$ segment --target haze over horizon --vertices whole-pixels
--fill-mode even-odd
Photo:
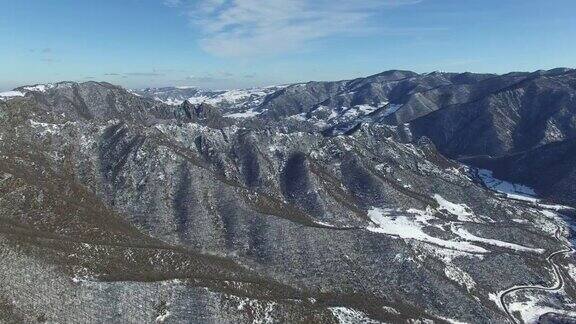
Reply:
[[[443,71],[501,73],[574,66],[576,47],[570,36],[576,32],[576,21],[572,17],[576,3],[568,0],[542,1],[496,1],[372,0],[352,3],[342,0],[197,0],[136,0],[85,2],[64,0],[53,3],[23,0],[4,2],[0,14],[0,60],[3,68],[0,74],[0,90],[7,90],[21,85],[68,80],[75,81],[105,81],[131,88],[155,86],[195,86],[214,89],[239,88],[315,80],[337,80],[369,75],[392,69],[411,70],[417,72]]]

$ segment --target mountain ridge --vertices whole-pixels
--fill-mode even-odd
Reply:
[[[347,320],[389,322],[426,320],[492,322],[527,318],[525,312],[504,313],[501,302],[514,310],[535,299],[530,310],[551,309],[556,314],[569,314],[574,311],[566,302],[576,290],[576,280],[570,278],[570,269],[576,261],[571,255],[553,260],[566,284],[563,291],[518,291],[499,299],[498,294],[518,285],[546,283],[559,279],[545,267],[548,256],[564,248],[564,239],[571,239],[573,209],[517,194],[512,198],[499,188],[516,187],[496,179],[477,179],[478,170],[442,154],[447,148],[416,125],[387,123],[384,119],[402,108],[390,101],[380,107],[368,105],[392,98],[383,95],[406,90],[448,82],[443,74],[405,82],[360,80],[353,83],[366,91],[354,101],[353,96],[332,100],[359,105],[340,111],[317,107],[280,106],[286,92],[293,98],[303,91],[305,97],[292,103],[313,102],[312,89],[330,96],[333,89],[347,87],[341,83],[290,86],[277,91],[278,112],[266,102],[238,108],[230,118],[231,110],[187,101],[172,106],[106,83],[65,83],[52,87],[19,88],[22,94],[0,100],[0,250],[8,267],[0,267],[0,314],[5,308],[10,319],[90,321],[122,319],[175,322],[205,319],[237,322],[274,321],[334,323]],[[533,173],[550,164],[546,159],[532,167],[529,153],[522,163]],[[515,175],[505,168],[493,176],[512,175],[517,181],[530,174],[519,168]],[[30,273],[43,280],[30,281],[21,273]],[[571,146],[559,147],[569,159]],[[566,185],[561,181],[546,187]],[[323,132],[333,126],[334,133]]]
[[[337,135],[351,132],[363,123],[385,124],[397,127],[398,137],[414,141],[423,136],[430,138],[442,153],[452,158],[465,160],[474,165],[473,156],[491,155],[498,157],[532,151],[538,147],[576,137],[576,114],[574,110],[576,91],[576,70],[567,67],[529,72],[513,72],[502,74],[447,73],[437,72],[420,74],[409,71],[395,70],[386,71],[363,78],[330,82],[320,82],[316,81],[285,86],[257,89],[205,92],[197,88],[162,88],[163,93],[170,89],[162,100],[179,107],[175,113],[186,115],[191,121],[190,108],[205,103],[217,107],[213,110],[206,107],[201,111],[211,111],[209,121],[212,126],[237,124],[249,127],[263,127],[274,124],[289,131],[321,132],[326,135]],[[37,85],[17,88],[13,90],[22,94],[49,91],[52,85]],[[557,192],[550,183],[546,185],[537,185],[535,189],[549,198],[554,198],[546,192]],[[143,98],[158,99],[157,93],[149,88],[145,92],[129,91]],[[64,82],[55,87],[69,87],[75,83]],[[106,88],[120,89],[108,83],[100,83]],[[182,93],[192,93],[199,96],[188,98]],[[163,106],[161,115],[173,109]],[[170,96],[171,91],[176,91],[178,99]],[[576,197],[563,201],[572,204]],[[498,174],[505,179],[507,174]],[[147,106],[156,105],[148,101]]]

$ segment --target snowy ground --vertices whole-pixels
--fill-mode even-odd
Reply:
[[[23,97],[25,94],[19,91],[8,91],[4,92],[0,92],[0,100],[5,100],[16,97]]]
[[[233,118],[249,118],[254,117],[260,114],[261,114],[261,112],[253,111],[255,110],[251,109],[250,110],[243,112],[224,115],[224,117]]]
[[[491,246],[522,252],[542,254],[544,249],[533,248],[499,240],[480,237],[471,233],[467,230],[463,228],[463,223],[459,221],[455,222],[448,222],[440,223],[438,219],[433,216],[433,210],[422,211],[413,209],[405,212],[391,209],[373,208],[367,214],[375,224],[368,227],[367,229],[373,232],[395,236],[407,240],[414,240],[429,243],[440,247],[458,251],[476,254],[483,254],[491,252],[487,248]],[[430,235],[423,230],[426,227],[435,227],[455,238],[451,239],[441,238]],[[469,220],[462,215],[468,216],[464,212],[464,207],[444,200],[444,205],[454,208],[456,214],[462,219]],[[448,225],[449,231],[446,231],[444,225]]]
[[[426,211],[413,209],[405,211],[376,207],[369,209],[368,215],[374,224],[366,228],[370,231],[395,237],[414,243],[413,247],[441,257],[446,264],[445,273],[448,278],[470,291],[475,290],[475,282],[470,276],[452,263],[453,256],[449,253],[455,253],[459,257],[480,257],[493,251],[491,247],[519,252],[543,255],[547,250],[536,247],[530,247],[491,238],[485,238],[473,233],[465,227],[471,223],[483,223],[483,219],[475,215],[467,205],[452,202],[439,195],[433,195],[434,200],[439,204],[434,208],[429,206]],[[562,285],[559,289],[551,285],[538,287],[526,286],[511,287],[508,291],[520,288],[506,297],[506,305],[509,311],[525,323],[536,323],[541,315],[552,312],[576,317],[576,301],[567,295]],[[490,170],[479,170],[478,174],[488,188],[497,192],[505,194],[507,198],[531,202],[535,211],[542,215],[541,219],[534,220],[538,226],[560,241],[565,241],[567,245],[571,244],[565,237],[570,226],[560,215],[558,211],[572,208],[564,206],[542,204],[534,191],[529,187],[504,181],[494,178]],[[457,216],[455,221],[440,220],[433,216],[435,211],[441,211]],[[494,293],[490,293],[488,297],[496,303],[500,309],[505,309],[500,299],[505,291]],[[445,233],[439,237],[429,234],[437,232],[439,228]],[[576,267],[572,266],[570,273],[576,277]],[[559,278],[558,285],[565,280],[575,280],[570,278]],[[431,227],[435,227],[435,231],[425,231]],[[552,254],[546,258],[550,264]]]
[[[516,184],[495,178],[491,170],[481,169],[477,170],[478,175],[485,185],[490,189],[497,192],[505,194],[508,197],[514,199],[535,202],[537,202],[536,193],[533,189],[527,186],[519,184]]]

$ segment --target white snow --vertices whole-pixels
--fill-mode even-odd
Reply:
[[[497,247],[509,249],[516,251],[534,253],[545,253],[545,249],[527,247],[522,245],[499,240],[480,237],[471,233],[462,227],[462,223],[447,222],[443,225],[449,225],[449,229],[437,223],[438,219],[433,216],[434,210],[429,207],[425,210],[410,209],[404,212],[398,210],[372,207],[367,214],[374,224],[368,226],[366,229],[372,232],[394,236],[406,240],[413,240],[431,244],[446,249],[473,254],[485,254],[490,251],[473,243],[481,243]],[[436,199],[442,203],[440,208],[447,208],[464,218],[468,217],[462,205],[453,204],[436,196]],[[456,237],[451,239],[436,237],[429,234],[422,230],[426,227],[435,227],[452,235],[456,235]],[[455,278],[456,274],[455,269],[449,269],[447,275]],[[460,279],[466,281],[461,273],[459,273]],[[471,288],[470,281],[466,284]]]
[[[431,255],[447,264],[453,264],[455,259],[464,258],[475,258],[481,260],[485,258],[485,254],[474,254],[467,252],[443,248],[438,248],[437,246],[426,244],[420,244],[413,247],[419,255]]]
[[[165,100],[160,99],[159,97],[155,97],[154,99],[162,102],[169,105],[176,105],[174,106],[180,105],[185,101],[172,98]],[[198,104],[202,103],[202,101],[196,102],[194,100],[188,99],[188,101],[192,104]]]
[[[253,89],[245,89],[229,90],[222,93],[214,97],[204,100],[203,102],[213,105],[217,105],[222,103],[226,103],[233,104],[246,100],[252,97],[255,104],[261,102],[263,98],[271,92],[274,88],[255,88]]]
[[[425,213],[415,214],[411,217],[393,215],[395,210],[377,208],[373,208],[368,211],[368,216],[376,225],[370,225],[367,229],[373,232],[396,236],[405,239],[415,240],[429,243],[450,249],[473,253],[486,253],[489,251],[465,241],[453,241],[440,238],[434,237],[424,232],[422,228],[427,226],[427,221],[434,219]]]
[[[337,117],[338,117],[338,113],[337,112],[333,110],[327,118],[329,120],[333,119]]]
[[[485,185],[490,189],[504,194],[508,197],[514,199],[535,202],[539,201],[536,197],[535,191],[531,188],[524,185],[511,183],[503,180],[498,179],[493,176],[493,171],[484,169],[477,169],[478,175]]]
[[[290,119],[292,119],[300,121],[305,121],[307,120],[306,115],[306,113],[302,113],[300,114],[294,115],[287,117]]]
[[[198,94],[185,99],[181,96],[169,97],[165,99],[160,98],[160,94],[166,93],[166,91],[155,91],[155,99],[170,105],[181,105],[185,100],[195,105],[203,103],[209,104],[214,106],[218,106],[223,104],[234,105],[238,104],[237,108],[244,102],[249,100],[251,105],[256,105],[262,102],[265,96],[280,88],[281,87],[268,87],[266,88],[240,89],[216,91],[204,91],[200,89],[198,90]],[[192,89],[197,88],[192,86],[180,86],[174,88],[181,90]]]
[[[391,314],[399,315],[401,313],[394,308],[389,306],[382,306],[382,309],[387,312]]]
[[[348,108],[348,109],[344,111],[344,113],[340,116],[343,118],[351,119],[354,117],[358,116],[359,112],[357,109],[352,108]]]
[[[224,117],[235,118],[249,118],[254,117],[261,114],[261,112],[253,111],[255,110],[251,109],[244,112],[236,113],[235,113],[224,115]]]
[[[226,92],[215,98],[215,100],[231,102],[232,103],[240,100],[245,99],[253,95],[261,96],[266,94],[266,93],[259,90],[249,89],[251,90],[231,90]]]
[[[552,204],[541,204],[541,203],[537,205],[542,208],[556,211],[565,210],[572,210],[575,208],[571,207],[562,205]]]
[[[488,298],[496,304],[500,310],[504,310],[504,307],[501,302],[501,298],[502,292],[498,292],[500,293],[490,293],[488,294]]]
[[[45,91],[54,87],[54,85],[50,84],[40,84],[33,86],[29,86],[22,88],[28,91],[45,92]]]
[[[19,91],[8,91],[4,92],[0,92],[0,99],[6,99],[16,97],[23,97],[25,94]]]
[[[131,94],[137,96],[137,97],[141,97],[141,95],[130,89],[126,90]]]
[[[13,91],[0,92],[0,99],[3,99],[16,97],[20,97],[24,96],[27,91],[44,92],[45,92],[49,89],[53,88],[56,86],[53,84],[38,84],[38,85],[22,87],[23,91],[11,90]]]
[[[380,171],[384,171],[388,173],[392,172],[391,171],[391,167],[385,164],[377,164],[375,167],[376,170]]]
[[[467,289],[468,292],[471,292],[475,288],[476,284],[470,275],[459,268],[450,264],[446,264],[444,271],[446,276],[450,279],[454,281],[463,287]]]
[[[517,302],[511,303],[508,307],[511,313],[518,312],[521,318],[524,323],[537,323],[541,315],[552,312],[554,313],[561,314],[569,316],[576,316],[576,311],[569,311],[556,308],[549,305],[543,305],[537,296],[528,296],[528,300],[521,302]]]
[[[558,228],[559,224],[565,224],[563,219],[559,215],[559,214],[553,211],[549,210],[540,210],[539,213],[545,217],[536,217],[531,220],[534,226],[539,229],[547,233],[552,236],[554,236]]]
[[[73,125],[76,123],[74,122],[68,122],[61,124],[56,124],[40,122],[30,119],[29,121],[31,126],[35,128],[39,128],[41,129],[38,134],[42,135],[51,134],[56,134],[62,130],[62,129],[68,125]]]
[[[263,323],[275,323],[276,321],[273,316],[274,315],[274,311],[277,305],[274,301],[266,302],[260,301],[253,299],[245,298],[229,295],[228,297],[232,300],[237,301],[237,310],[239,311],[243,310],[249,306],[252,319],[252,323],[256,324]]]
[[[493,239],[482,238],[472,234],[459,226],[454,232],[462,238],[469,241],[476,242],[484,243],[490,245],[501,247],[518,251],[527,252],[539,253],[543,253],[546,251],[543,249],[531,248],[516,244],[502,241]]]
[[[166,314],[160,315],[156,318],[156,322],[159,323],[164,323],[164,321],[172,314],[169,312],[164,313]]]
[[[379,108],[369,105],[358,105],[354,107],[358,110],[357,111],[363,114],[369,114],[377,110]]]
[[[366,323],[364,324],[381,323],[379,322],[368,318],[366,314],[360,311],[345,307],[330,307],[329,309],[340,324],[347,324]]]
[[[436,316],[447,322],[451,324],[467,324],[467,322],[463,322],[452,319],[439,316]]]
[[[576,266],[573,264],[568,264],[567,267],[567,271],[569,275],[575,283],[576,281]]]
[[[314,221],[314,223],[318,225],[327,227],[332,228],[336,228],[336,226],[332,225],[332,224],[320,221]]]
[[[472,217],[473,217],[471,210],[467,205],[463,204],[459,204],[453,203],[445,199],[441,196],[435,193],[434,198],[439,205],[439,210],[444,210],[456,216],[460,222],[461,221],[468,222],[473,221]]]

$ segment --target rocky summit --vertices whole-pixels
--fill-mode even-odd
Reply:
[[[576,257],[573,252],[576,198],[576,69],[556,69],[529,73],[490,74],[390,71],[359,79],[331,82],[313,82],[247,90],[209,91],[193,88],[156,88],[128,90],[105,82],[61,83],[20,87],[0,96],[0,323],[483,323],[572,323],[576,321]]]

